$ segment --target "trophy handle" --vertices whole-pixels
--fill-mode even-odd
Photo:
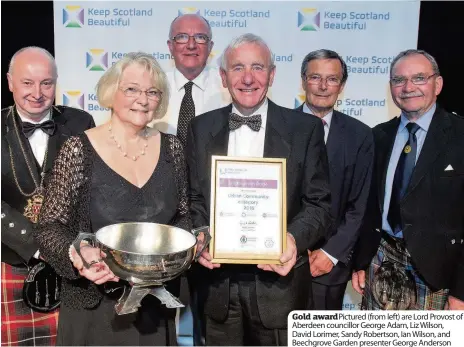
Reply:
[[[204,226],[192,230],[192,232],[196,237],[201,233],[205,234],[204,235],[205,239],[203,243],[202,242],[203,246],[199,251],[197,248],[195,256],[194,259],[196,262],[200,256],[203,252],[203,251],[207,249],[211,240],[211,236],[209,232],[209,226]]]
[[[96,241],[96,237],[95,234],[89,233],[79,233],[79,234],[73,243],[74,248],[75,247],[77,254],[81,257],[83,264],[87,270],[88,269],[89,269],[91,265],[88,263],[86,261],[82,255],[80,249],[81,251],[81,249],[80,245],[81,241],[88,239],[93,241],[94,242]]]

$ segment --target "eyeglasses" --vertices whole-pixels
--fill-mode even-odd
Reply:
[[[193,35],[189,35],[185,33],[180,33],[170,39],[174,41],[179,44],[185,44],[189,42],[190,37],[193,37],[196,43],[199,44],[206,44],[210,39],[206,34],[198,33]]]
[[[327,85],[330,86],[339,86],[341,83],[341,79],[340,79],[336,77],[332,76],[325,78],[322,77],[318,75],[311,75],[309,76],[305,76],[305,81],[309,84],[314,85],[318,85],[323,81],[325,80]]]
[[[395,77],[391,78],[390,82],[393,87],[397,87],[404,86],[407,82],[409,80],[415,85],[424,85],[428,83],[429,79],[433,77],[438,75],[438,73],[435,73],[427,77],[420,75],[414,76],[410,79],[402,77]]]
[[[158,101],[162,98],[162,92],[154,89],[143,91],[142,90],[134,87],[129,87],[125,88],[120,88],[120,90],[124,93],[125,97],[136,98],[140,97],[141,93],[144,92],[146,95],[148,99]]]

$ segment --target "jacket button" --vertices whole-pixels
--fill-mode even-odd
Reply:
[[[451,242],[451,244],[455,244],[455,239],[452,239]]]
[[[1,213],[1,218],[4,218],[6,216],[5,213]]]
[[[22,229],[21,232],[22,235],[26,234],[26,230],[24,229]]]
[[[14,223],[12,221],[10,224],[9,222],[9,227],[12,228],[14,227]]]

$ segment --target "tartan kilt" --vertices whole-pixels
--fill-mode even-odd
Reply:
[[[54,346],[56,342],[56,338],[58,323],[59,310],[49,313],[42,313],[34,311],[24,303],[22,296],[23,283],[28,274],[28,269],[21,267],[15,267],[2,262],[1,277],[1,315],[1,346]]]
[[[410,255],[402,239],[395,243],[395,248],[392,244],[394,238],[390,237],[390,243],[385,238],[389,236],[383,236],[376,254],[372,260],[370,265],[366,273],[366,285],[362,301],[361,310],[380,310],[382,309],[374,298],[372,290],[374,281],[374,277],[384,260],[388,260],[403,265],[406,269],[410,271],[414,279],[416,290],[416,304],[412,306],[409,310],[444,310],[448,297],[449,289],[434,290],[425,283],[423,278],[416,270],[412,264]]]

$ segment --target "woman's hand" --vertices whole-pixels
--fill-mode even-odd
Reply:
[[[119,278],[111,271],[107,265],[102,259],[107,256],[98,248],[93,247],[86,243],[81,243],[80,251],[85,261],[90,265],[89,269],[85,268],[81,257],[77,253],[74,247],[75,246],[71,246],[71,254],[74,268],[78,269],[80,275],[84,277],[98,285],[102,284],[106,282],[111,281],[118,282]]]

